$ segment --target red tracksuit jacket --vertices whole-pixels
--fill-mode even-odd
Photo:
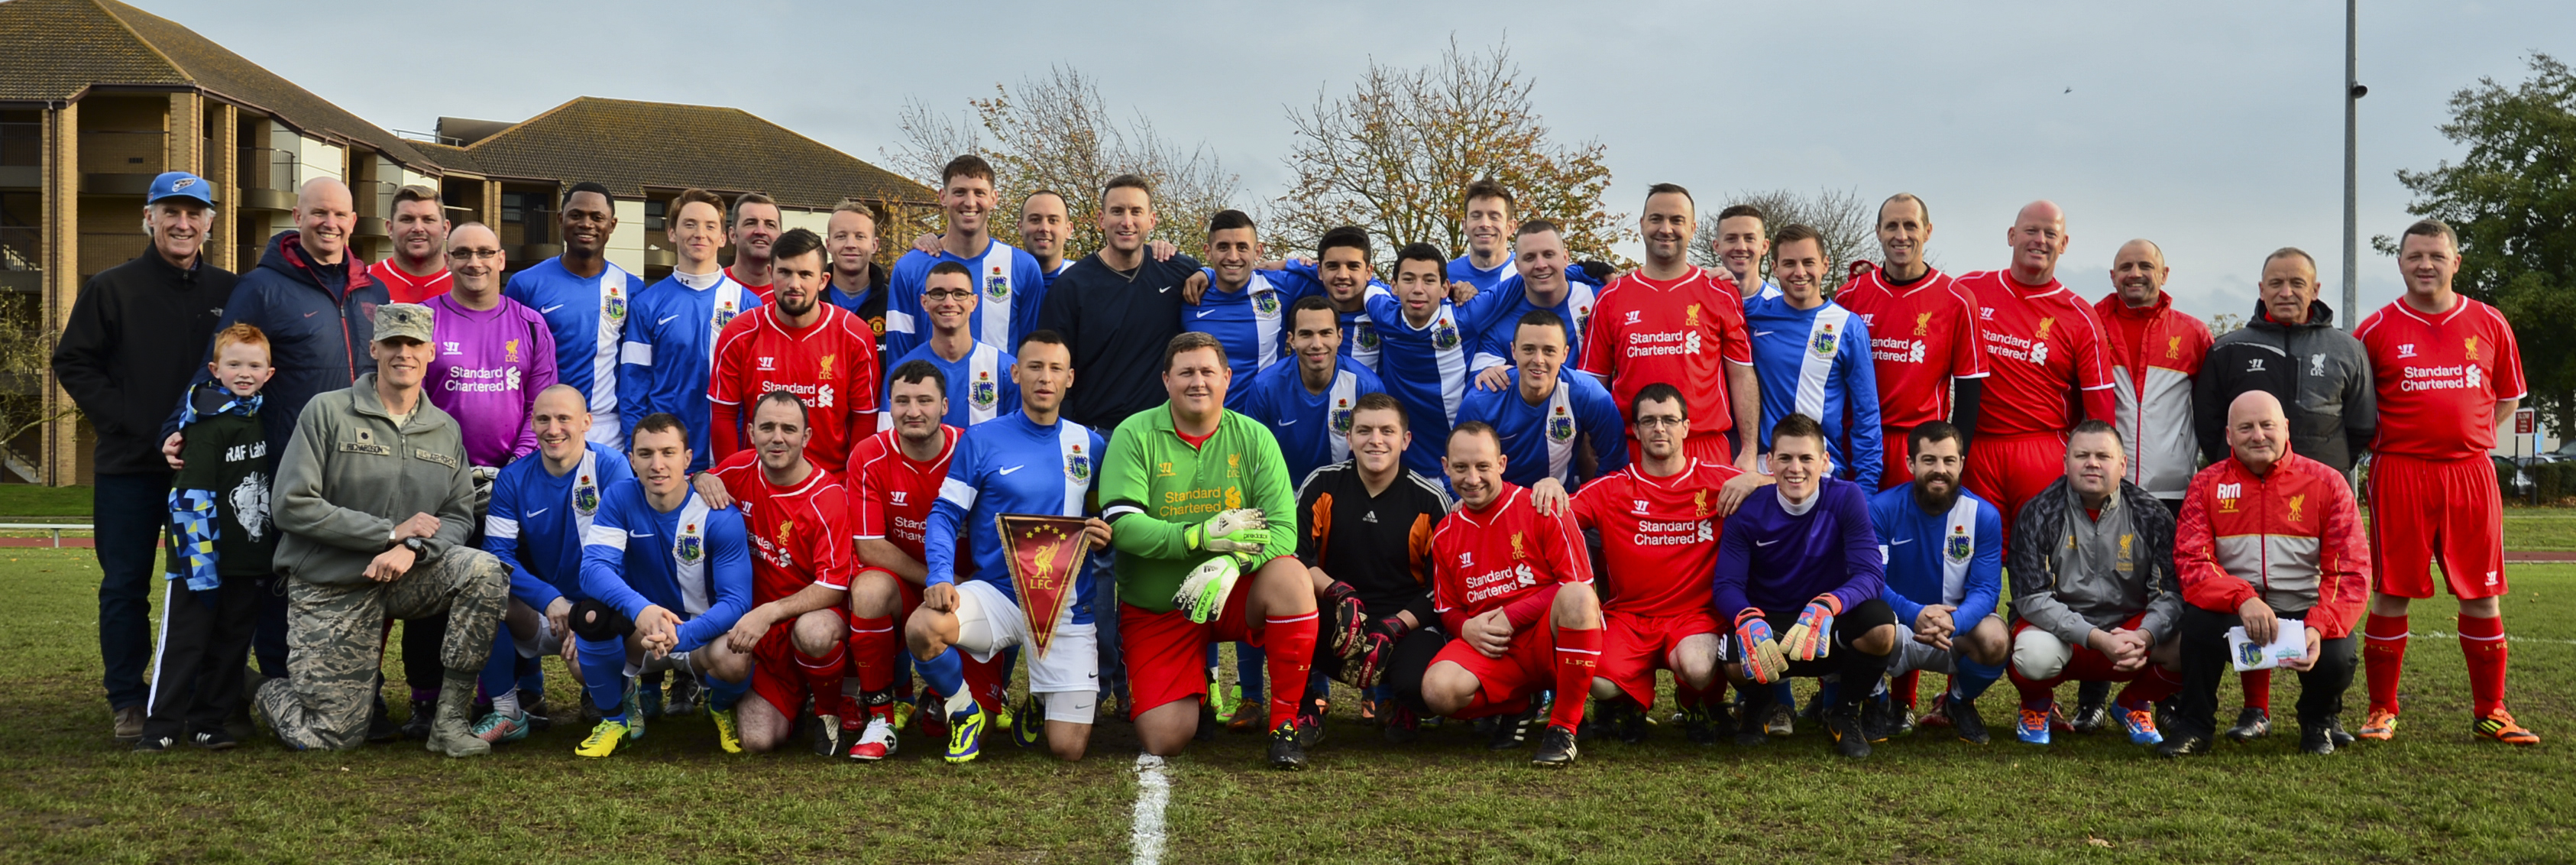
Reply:
[[[2308,609],[2304,622],[2330,640],[2348,635],[2361,619],[2371,558],[2353,494],[2340,473],[2316,460],[2290,453],[2265,476],[2257,476],[2232,456],[2194,475],[2181,510],[2174,553],[2184,601],[2210,611],[2234,614],[2245,600],[2259,598],[2278,610]]]

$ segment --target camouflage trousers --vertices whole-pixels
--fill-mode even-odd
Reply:
[[[472,691],[475,672],[483,668],[508,601],[509,571],[495,556],[478,549],[456,546],[434,562],[417,566],[391,583],[318,584],[301,579],[288,579],[288,679],[267,684],[256,695],[257,704],[283,743],[298,749],[347,749],[363,744],[371,714],[385,618],[416,619],[449,614],[449,625],[439,658],[451,673],[446,687]]]

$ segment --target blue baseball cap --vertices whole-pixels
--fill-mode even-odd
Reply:
[[[183,171],[173,171],[160,174],[152,181],[147,197],[147,205],[171,198],[191,198],[209,206],[214,205],[214,189],[209,182],[191,173]]]

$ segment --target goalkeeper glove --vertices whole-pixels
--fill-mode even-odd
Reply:
[[[1231,588],[1240,576],[1240,569],[1232,555],[1220,555],[1203,562],[1185,577],[1173,599],[1175,607],[1186,614],[1193,623],[1205,623],[1217,617],[1222,611]]]
[[[1256,554],[1268,545],[1270,538],[1263,512],[1257,509],[1235,509],[1221,512],[1204,523],[1185,529],[1185,545],[1190,552],[1204,551],[1248,555]]]
[[[1740,646],[1741,663],[1747,675],[1758,683],[1766,685],[1779,680],[1785,675],[1787,662],[1760,609],[1748,607],[1737,615],[1734,634]]]
[[[1833,619],[1844,610],[1839,598],[1831,594],[1824,594],[1811,601],[1804,609],[1793,626],[1789,629],[1783,642],[1788,659],[1796,661],[1811,661],[1825,658],[1830,654]]]

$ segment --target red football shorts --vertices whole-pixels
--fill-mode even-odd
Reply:
[[[1207,623],[1195,623],[1182,611],[1150,612],[1121,602],[1118,631],[1127,671],[1133,713],[1138,714],[1184,698],[1204,698],[1207,692],[1207,647],[1214,643],[1239,642],[1255,647],[1262,647],[1265,628],[1249,619],[1247,606],[1256,569],[1248,569],[1229,594],[1220,615]]]
[[[792,633],[799,616],[774,624],[755,647],[753,654],[752,690],[790,720],[796,719],[810,693],[806,679],[798,665]],[[840,633],[846,634],[851,623],[847,607],[825,608],[840,619]]]
[[[1902,433],[1889,433],[1884,436],[1882,453],[1883,463],[1879,489],[1883,490],[1905,485],[1912,481],[1911,468],[1908,463],[1910,432]]]
[[[1655,699],[1654,670],[1669,669],[1665,662],[1668,655],[1682,640],[1694,635],[1722,633],[1713,614],[1704,610],[1668,616],[1643,616],[1612,610],[1604,612],[1606,630],[1603,653],[1596,675],[1611,682],[1642,707],[1652,707]]]
[[[2017,437],[1975,436],[1968,452],[1962,485],[1997,505],[2001,512],[2005,532],[2008,538],[2021,507],[2065,475],[2065,439],[2059,435],[2049,434]]]
[[[1477,651],[1464,639],[1453,639],[1442,648],[1431,663],[1454,662],[1476,677],[1480,685],[1483,710],[1459,715],[1464,718],[1522,710],[1529,699],[1555,685],[1555,648],[1552,628],[1543,621],[1516,634],[1503,657],[1489,658]],[[1586,695],[1573,695],[1572,699],[1581,699]]]
[[[899,609],[894,616],[898,628],[908,621],[911,615],[920,604],[923,587],[915,585],[890,571],[875,567],[860,567],[849,582],[854,587],[874,575],[880,575],[891,582],[897,587],[899,595]]]
[[[2430,567],[2440,563],[2451,594],[2464,600],[2504,595],[2507,590],[2501,547],[2501,497],[2494,468],[2485,456],[2439,461],[2390,454],[2374,454],[2364,492],[2367,498],[2376,592],[2418,600],[2434,595]]]

